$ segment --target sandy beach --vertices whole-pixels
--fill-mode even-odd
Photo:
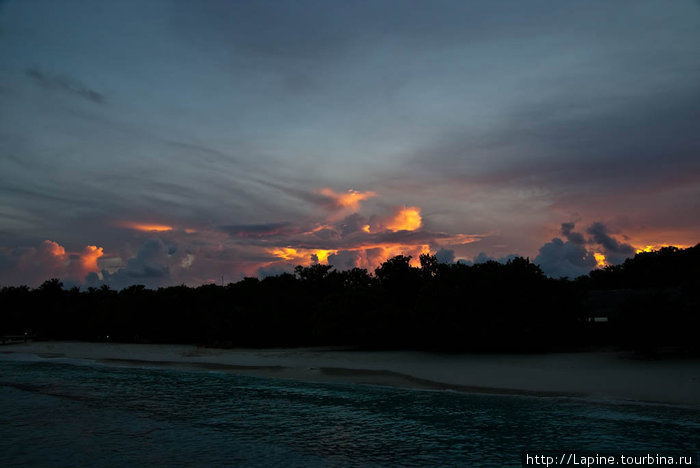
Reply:
[[[444,354],[404,351],[360,351],[319,348],[289,349],[215,349],[184,345],[164,345],[64,342],[31,342],[0,346],[0,359],[34,358],[39,359],[86,359],[110,365],[135,366],[164,366],[223,371],[253,375],[314,381],[334,381],[433,389],[451,389],[470,392],[543,396],[562,396],[654,402],[700,407],[700,359],[671,359],[643,360],[618,352],[590,352],[517,355],[507,354]]]

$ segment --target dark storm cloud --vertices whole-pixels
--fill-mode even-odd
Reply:
[[[438,250],[435,254],[436,259],[440,263],[446,264],[450,264],[454,263],[455,258],[455,254],[454,250],[442,248]]]
[[[583,275],[587,275],[591,270],[595,269],[597,262],[592,252],[588,251],[584,245],[579,244],[568,241],[563,241],[558,237],[540,247],[537,257],[532,262],[539,265],[545,274],[553,278],[565,277],[574,278]]]
[[[355,213],[347,217],[339,223],[339,228],[342,236],[347,236],[354,233],[358,233],[362,230],[364,226],[368,224],[368,218],[359,214]]]
[[[169,247],[159,239],[149,239],[142,244],[135,256],[129,259],[124,267],[119,269],[114,273],[103,271],[104,282],[115,289],[121,289],[133,284],[142,284],[150,288],[168,285],[170,278],[170,263],[169,258],[172,254]]]
[[[574,231],[575,227],[575,222],[566,222],[561,224],[561,234],[567,241],[556,238],[540,247],[538,256],[532,261],[541,267],[544,273],[553,278],[564,277],[573,278],[587,274],[596,267],[597,263],[593,252],[587,248],[584,236],[579,232]]]
[[[585,239],[582,233],[572,231],[575,229],[575,223],[571,222],[561,223],[561,234],[570,242],[574,244],[578,244],[580,245],[585,243]]]
[[[335,254],[330,254],[328,257],[328,264],[333,266],[336,270],[341,271],[351,270],[353,268],[362,263],[362,253],[357,251],[340,251]]]
[[[25,71],[26,76],[30,78],[39,85],[48,89],[53,89],[68,93],[98,104],[102,104],[106,101],[103,94],[94,90],[77,80],[73,78],[61,75],[48,73],[43,71],[37,67],[31,67]]]
[[[635,250],[631,245],[623,243],[612,237],[609,232],[609,228],[600,222],[596,222],[589,227],[586,232],[592,236],[592,242],[600,245],[607,259],[610,264],[617,264],[634,255]]]
[[[619,241],[610,234],[610,230],[603,222],[596,222],[590,225],[585,231],[592,237],[585,239],[582,233],[574,231],[576,223],[568,222],[561,225],[561,234],[566,240],[555,238],[541,247],[534,263],[538,264],[547,275],[554,277],[568,277],[572,278],[587,274],[598,265],[594,253],[605,255],[605,260],[608,265],[616,265],[635,255],[635,250],[632,246]]]
[[[45,240],[34,247],[20,247],[12,249],[0,247],[0,285],[17,285],[22,284],[35,287],[49,278],[59,278],[66,284],[75,285],[84,281],[88,272],[97,269],[97,259],[103,255],[102,249],[95,246],[86,246],[79,252],[69,252],[61,245],[53,241]]]
[[[263,279],[267,277],[276,276],[286,273],[292,273],[294,270],[294,266],[287,264],[281,264],[279,265],[274,265],[259,267],[256,273],[259,278]]]
[[[492,257],[484,252],[479,252],[474,258],[472,262],[465,262],[467,263],[478,264],[485,263],[490,261],[494,261],[500,263],[506,263],[510,260],[520,256],[516,254],[509,254],[498,258]]]
[[[55,275],[51,270],[59,268],[61,260],[57,261],[51,255],[46,253],[43,245],[38,248],[30,247],[20,247],[12,249],[4,249],[0,250],[0,285],[4,286],[21,284],[28,285],[35,287],[52,274]]]
[[[230,225],[220,226],[219,229],[233,236],[241,238],[259,238],[275,236],[282,236],[292,234],[297,232],[300,230],[290,222],[283,222],[281,223],[253,224],[249,225]]]

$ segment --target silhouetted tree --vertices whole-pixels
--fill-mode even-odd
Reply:
[[[595,345],[616,345],[648,354],[667,351],[699,353],[696,331],[700,326],[700,245],[688,249],[664,248],[658,251],[641,253],[617,266],[607,267],[575,280],[547,278],[539,267],[523,257],[513,258],[504,264],[493,261],[475,265],[438,263],[434,255],[421,254],[419,268],[411,267],[409,256],[397,256],[382,263],[372,275],[360,267],[340,272],[327,265],[297,266],[293,274],[287,273],[262,279],[248,278],[223,286],[210,284],[191,289],[183,285],[152,290],[136,284],[116,292],[108,286],[64,290],[60,279],[50,279],[34,290],[25,286],[0,288],[0,333],[7,335],[35,332],[39,338],[119,341],[193,343],[214,346],[290,346],[338,344],[378,348],[383,347],[461,351],[541,351]],[[610,318],[605,326],[590,321],[594,315]]]

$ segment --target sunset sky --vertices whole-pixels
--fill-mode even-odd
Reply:
[[[638,250],[666,245],[690,246],[700,242],[700,3],[694,0],[400,1],[132,1],[8,0],[0,4],[0,286],[38,283],[55,276],[68,285],[97,286],[200,284],[289,271],[297,264],[328,263],[339,269],[374,267],[395,254],[435,253],[442,262],[475,262],[526,255],[551,276],[579,276],[598,266],[622,262]]]

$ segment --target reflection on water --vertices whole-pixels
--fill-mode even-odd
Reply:
[[[519,466],[522,449],[634,450],[669,449],[695,452],[700,425],[700,410],[656,405],[607,403],[566,399],[462,394],[453,392],[419,391],[358,385],[310,383],[207,372],[80,365],[57,362],[0,361],[0,457],[5,466],[287,466],[291,467],[338,466]]]

